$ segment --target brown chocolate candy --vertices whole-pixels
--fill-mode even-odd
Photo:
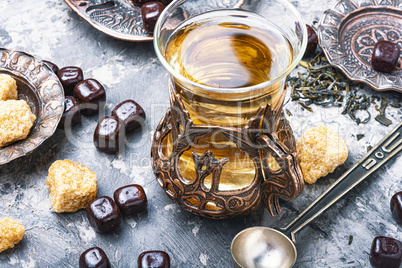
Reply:
[[[139,104],[132,100],[125,100],[116,106],[112,111],[112,116],[116,117],[117,118],[124,123],[125,127],[126,133],[130,133],[135,131],[140,128],[144,121],[145,121],[146,117],[145,113],[143,109]]]
[[[170,268],[170,258],[168,254],[166,252],[162,251],[148,251],[141,253],[139,257],[138,258],[138,268]]]
[[[62,116],[58,125],[59,130],[60,129],[66,129],[66,128],[75,126],[81,124],[81,115],[79,105],[75,98],[71,96],[66,96],[65,99],[65,103],[64,112]]]
[[[140,185],[132,184],[134,185],[129,185],[122,187],[118,189],[114,192],[114,199],[121,212],[125,215],[133,215],[145,211],[147,207],[147,198],[144,189]]]
[[[103,233],[109,233],[114,231],[120,226],[121,222],[121,215],[119,210],[113,199],[107,196],[99,197],[89,204],[86,209],[87,215],[88,220],[91,226],[94,228],[96,232]]]
[[[381,236],[377,236],[374,240],[372,244],[370,256],[370,262],[373,267],[377,268],[381,268],[392,267],[399,268],[402,262],[402,243],[398,240],[392,238]]]
[[[137,6],[141,6],[146,3],[148,2],[155,1],[153,0],[131,0],[133,4]]]
[[[120,131],[123,124],[116,118],[112,116],[105,116],[99,121],[94,133],[94,139],[93,137],[94,143],[96,148],[101,151],[107,153],[114,153],[118,152],[120,148],[119,149],[120,144],[124,145],[124,135],[120,135]]]
[[[63,86],[65,94],[65,95],[72,96],[73,94],[74,88],[77,84],[83,80],[83,74],[82,70],[78,67],[72,66],[67,66],[69,67],[64,67],[59,70],[58,73],[58,77]]]
[[[402,224],[402,191],[397,193],[391,198],[390,207],[392,214],[395,219],[397,223]]]
[[[149,2],[144,4],[143,4],[141,8],[142,20],[143,22],[144,30],[150,33],[153,33],[157,19],[158,19],[164,8],[163,4],[159,2]]]
[[[307,25],[306,25],[308,36],[308,41],[304,56],[304,57],[308,57],[312,55],[315,51],[317,47],[318,41],[318,37],[315,31],[311,26]]]
[[[400,53],[400,49],[398,45],[388,41],[379,41],[374,45],[374,50],[372,56],[371,62],[373,69],[381,72],[385,72],[389,73],[394,70],[397,64],[399,57]]]
[[[111,267],[110,262],[106,254],[105,253],[101,248],[97,247],[92,247],[94,248],[90,248],[81,254],[79,261],[79,268],[109,268]]]
[[[106,99],[106,93],[104,88],[97,80],[93,79],[86,79],[77,84],[74,89],[74,95],[80,103],[81,113],[84,115],[89,116],[97,114],[101,106],[105,103]]]
[[[57,75],[59,70],[58,66],[55,64],[49,61],[45,60],[42,61]]]

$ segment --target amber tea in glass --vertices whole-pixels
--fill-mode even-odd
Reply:
[[[198,84],[223,89],[251,87],[266,82],[284,72],[292,62],[292,48],[289,42],[280,29],[259,15],[248,11],[234,10],[217,10],[195,16],[178,27],[168,40],[164,57],[172,68],[186,78]],[[283,88],[280,82],[267,86],[264,93],[256,97],[250,96],[237,100],[221,100],[212,93],[207,96],[197,93],[197,89],[189,90],[188,85],[177,82],[175,88],[186,108],[189,112],[195,124],[210,125],[219,125],[233,127],[244,127],[247,122],[256,112],[259,107],[268,103],[275,107],[281,95]],[[223,137],[214,136],[206,138],[193,149],[200,155],[206,150],[212,150],[216,158],[228,158],[229,162],[223,167],[219,190],[230,190],[245,187],[251,183],[255,175],[255,168],[252,160],[246,156],[232,143]],[[184,153],[179,160],[181,174],[190,181],[195,178],[194,166],[191,149]],[[210,187],[211,183],[207,179],[205,183],[206,187]],[[167,144],[167,150],[171,146]],[[172,142],[171,137],[168,142]]]
[[[166,8],[157,22],[154,34],[154,44],[157,55],[164,66],[171,74],[172,89],[180,98],[194,124],[205,126],[220,126],[230,128],[244,128],[260,107],[266,107],[268,103],[273,110],[281,108],[285,89],[284,85],[287,76],[300,60],[306,44],[302,37],[306,27],[297,20],[292,12],[286,12],[286,9],[293,8],[285,1],[259,0],[255,1],[235,0],[177,0]],[[241,189],[250,185],[256,178],[256,165],[246,154],[240,150],[235,142],[217,132],[199,139],[196,144],[191,144],[191,148],[177,157],[180,175],[189,183],[193,182],[197,176],[192,153],[202,155],[210,149],[216,159],[228,159],[221,171],[218,191],[228,191]],[[170,158],[175,141],[170,133],[164,140],[162,154]],[[202,182],[207,191],[212,185],[212,175]],[[270,165],[272,169],[276,168],[276,161],[271,158]]]

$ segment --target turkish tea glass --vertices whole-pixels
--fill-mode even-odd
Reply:
[[[273,171],[279,169],[277,161],[270,155],[262,159],[257,147],[254,153],[244,147],[262,145],[251,142],[246,146],[241,135],[253,128],[253,135],[276,129],[281,117],[276,115],[282,108],[286,90],[285,84],[287,76],[297,65],[303,56],[307,42],[307,33],[305,23],[295,7],[285,0],[176,0],[166,7],[157,21],[154,32],[154,45],[157,56],[170,75],[169,89],[171,93],[171,111],[162,121],[153,144],[159,149],[152,153],[155,172],[161,185],[170,196],[180,203],[187,203],[189,211],[206,216],[226,214],[227,204],[220,203],[216,196],[205,199],[203,193],[197,193],[196,187],[207,193],[219,193],[225,195],[234,195],[241,194],[241,190],[256,186],[264,175],[258,161],[267,163]],[[159,159],[169,159],[170,172],[158,172],[156,166],[163,166]],[[185,192],[185,186],[193,185],[192,194]],[[249,212],[258,206],[258,202],[249,205],[252,209],[245,209]],[[175,185],[174,178],[178,178],[184,186]],[[199,213],[200,207],[212,213]],[[244,202],[236,199],[234,207]],[[163,120],[168,122],[162,127]],[[273,112],[267,113],[267,108]]]

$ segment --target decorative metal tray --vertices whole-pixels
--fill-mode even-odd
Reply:
[[[129,0],[81,0],[64,0],[70,7],[73,10],[81,17],[98,30],[108,35],[118,39],[129,41],[149,41],[153,40],[153,36],[144,30],[141,15],[141,8],[136,6]]]
[[[48,138],[53,135],[56,129],[64,110],[64,92],[62,86],[57,77],[49,67],[40,60],[24,52],[16,51],[0,48],[0,73],[5,73],[10,75],[17,81],[18,94],[18,98],[26,101],[37,118],[31,131],[27,138],[5,147],[0,148],[0,165],[5,164],[15,159],[29,154],[37,148]]]
[[[402,92],[402,60],[400,56],[396,69],[391,73],[384,73],[375,71],[371,67],[371,57],[375,43],[381,40],[386,40],[399,44],[402,54],[402,2],[397,0],[340,0],[330,9],[325,12],[320,21],[318,31],[319,44],[332,65],[342,70],[347,77],[352,80],[366,83],[374,89],[380,91],[386,91],[391,90]]]

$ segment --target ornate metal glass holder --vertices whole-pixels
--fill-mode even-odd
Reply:
[[[304,189],[304,181],[296,158],[295,141],[290,126],[284,115],[282,107],[286,92],[284,86],[288,75],[297,65],[303,56],[307,43],[307,31],[304,20],[293,5],[286,1],[257,0],[253,1],[235,0],[182,0],[173,2],[163,10],[155,26],[154,33],[154,46],[157,57],[170,75],[169,89],[170,95],[170,108],[162,119],[155,132],[151,154],[153,169],[159,183],[168,195],[187,211],[208,218],[223,219],[250,214],[265,205],[273,216],[280,213],[279,198],[293,199]],[[208,70],[199,58],[212,56],[199,54],[189,62],[198,63],[200,68],[198,75],[216,79],[209,84],[190,73],[183,75],[189,71],[180,56],[171,58],[169,52],[171,38],[175,38],[175,34],[196,21],[204,16],[208,16],[209,12],[218,12],[225,15],[229,24],[233,26],[231,21],[235,16],[247,18],[250,13],[277,26],[289,42],[291,56],[286,70],[274,72],[264,76],[264,81],[226,86],[220,83],[220,79],[238,79],[227,66],[237,62],[218,57],[214,61],[219,64]],[[234,67],[240,72],[252,68],[247,62],[256,62],[261,59],[254,56],[253,60],[240,60],[245,66]],[[263,70],[275,70],[266,65]],[[246,52],[238,50],[235,54],[239,55]],[[272,60],[272,64],[279,64],[276,60]],[[247,73],[238,74],[247,77]],[[194,43],[190,37],[188,42]]]
[[[210,125],[200,125],[194,124],[180,97],[175,93],[174,84],[170,81],[169,85],[170,99],[170,107],[155,131],[151,153],[153,170],[160,185],[170,197],[184,209],[194,214],[209,218],[224,219],[249,214],[259,209],[263,203],[273,216],[281,212],[278,197],[293,199],[304,189],[304,180],[296,156],[295,140],[290,126],[284,115],[282,107],[285,91],[282,95],[277,109],[273,110],[269,104],[265,107],[260,107],[254,116],[244,128],[239,128]],[[217,159],[211,150],[206,150],[202,155],[192,152],[195,169],[196,178],[191,179],[182,177],[179,166],[179,160],[183,153],[196,145],[203,138],[214,134],[219,133],[235,143],[239,149],[247,155],[253,161],[255,168],[255,177],[251,184],[241,189],[229,190],[219,190],[219,186],[222,169],[229,159],[225,158]],[[170,155],[163,155],[164,140],[170,135],[173,141]],[[269,161],[273,157],[276,161],[280,169],[271,169]],[[205,178],[212,174],[212,182],[209,188],[205,184]]]

